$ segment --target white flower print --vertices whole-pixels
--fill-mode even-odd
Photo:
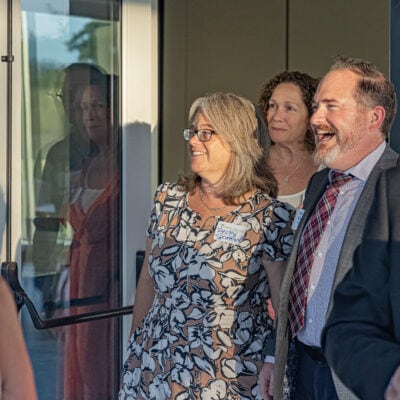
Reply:
[[[215,308],[219,308],[224,306],[224,302],[221,295],[215,294],[208,290],[200,290],[192,293],[191,299],[192,303],[200,306],[204,309],[211,310]]]
[[[290,221],[292,213],[294,212],[293,207],[287,205],[283,206],[283,203],[278,203],[281,205],[279,206],[274,208],[274,214],[279,217],[279,219],[283,220],[278,224],[281,225]]]
[[[289,256],[293,245],[293,236],[285,236],[281,238],[282,252],[284,254],[288,256]]]
[[[150,398],[153,400],[165,400],[170,399],[171,394],[171,390],[168,384],[163,378],[162,376],[155,376],[155,377],[151,383],[150,382],[149,388]]]
[[[234,271],[230,270],[225,273],[219,272],[220,276],[222,277],[221,282],[222,287],[226,289],[226,293],[229,298],[234,298],[243,290],[242,285],[242,283],[245,279],[245,277]]]
[[[222,363],[223,367],[222,369],[223,375],[229,378],[237,378],[240,374],[251,375],[257,373],[257,369],[256,365],[252,362],[247,361],[243,361],[237,356],[233,357],[235,358],[224,359]]]
[[[173,309],[170,314],[170,321],[169,319],[170,327],[171,331],[177,334],[182,334],[183,330],[183,324],[184,324],[186,320],[184,312],[182,310],[174,309]]]
[[[227,329],[231,328],[235,320],[235,316],[236,314],[234,310],[227,308],[220,307],[222,308],[216,308],[205,315],[204,320],[204,326],[209,327],[219,327],[222,329]]]
[[[251,217],[246,220],[251,226],[251,228],[254,232],[258,233],[260,231],[261,227],[260,221],[255,217]]]
[[[204,243],[199,249],[197,254],[199,258],[203,258],[207,260],[213,257],[217,254],[218,250],[218,248],[214,248],[208,243]]]
[[[189,400],[190,398],[190,393],[188,391],[184,391],[180,393],[175,397],[175,400]]]
[[[142,366],[143,370],[145,370],[154,371],[155,367],[155,363],[154,360],[148,352],[144,351],[142,355]]]
[[[171,370],[171,377],[172,381],[179,383],[182,387],[189,387],[193,382],[193,377],[191,371],[193,368],[193,363],[189,356],[189,346],[178,346],[173,354],[171,354],[173,361],[173,366]]]
[[[193,278],[199,277],[201,279],[206,280],[212,282],[212,281],[216,274],[214,270],[210,269],[208,264],[207,263],[197,259],[194,259],[189,263],[188,268],[188,275]]]
[[[252,387],[251,393],[253,396],[254,400],[263,400],[263,398],[260,394],[260,389],[258,383]]]
[[[191,303],[190,296],[189,298],[188,294],[181,290],[181,288],[177,287],[171,291],[171,297],[167,298],[166,301],[166,305],[165,303],[166,308],[175,308],[181,310],[185,310]]]
[[[226,400],[227,388],[226,382],[220,379],[210,382],[210,384],[201,391],[201,400]]]
[[[152,274],[156,284],[156,286],[160,292],[165,292],[173,288],[175,280],[175,276],[168,268],[161,264],[161,259],[157,258],[152,262],[151,267]]]
[[[129,394],[133,393],[136,389],[138,384],[139,384],[141,373],[141,369],[139,368],[135,368],[135,369],[131,371],[127,371],[127,372],[123,378],[123,384],[127,393]]]
[[[258,256],[253,256],[249,261],[248,268],[248,272],[250,275],[257,274],[263,267],[262,263],[260,261],[260,257]],[[259,248],[258,250],[257,246],[254,246],[252,250],[252,252],[253,254],[259,252]]]
[[[238,327],[235,334],[234,341],[236,344],[241,345],[247,344],[252,338],[252,334],[254,323],[254,317],[251,313],[247,312],[241,312],[238,316],[237,321]]]
[[[129,343],[119,395],[119,400],[170,400],[261,400],[257,383],[259,370],[263,362],[263,345],[272,333],[272,322],[267,313],[266,302],[269,295],[269,286],[263,262],[287,259],[294,238],[290,228],[292,210],[283,203],[272,200],[258,191],[245,203],[226,215],[205,220],[190,208],[187,193],[179,189],[176,184],[163,184],[157,191],[148,229],[148,236],[152,241],[151,251],[149,255],[149,272],[154,284],[155,296],[152,306],[141,324],[135,331]],[[239,225],[244,228],[242,242],[237,244],[215,240],[214,230],[220,221]]]
[[[218,331],[217,334],[217,336],[221,343],[227,347],[231,347],[232,345],[232,341],[229,335],[222,331]]]
[[[191,228],[190,226],[186,226],[181,225],[177,226],[173,233],[178,243],[179,242],[184,242],[190,235]]]
[[[212,377],[215,378],[215,366],[213,362],[208,361],[208,359],[203,357],[201,358],[195,355],[193,356],[193,360],[197,367],[201,370],[205,372]]]
[[[155,358],[156,356],[159,365],[161,366],[162,370],[164,370],[164,367],[168,361],[170,356],[169,349],[170,344],[168,339],[163,339],[155,342],[154,344],[151,348],[151,353]]]
[[[211,346],[213,342],[213,341],[210,334],[211,332],[209,329],[202,325],[194,325],[188,327],[188,337],[190,344],[191,348],[197,348],[205,346]]]

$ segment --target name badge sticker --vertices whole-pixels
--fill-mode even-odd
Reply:
[[[236,244],[240,244],[244,237],[247,229],[243,226],[231,223],[224,222],[220,220],[217,225],[216,230],[214,234],[214,238],[221,241]]]
[[[305,212],[305,210],[303,209],[297,209],[295,215],[295,216],[292,222],[291,229],[294,231],[296,231],[301,220]]]

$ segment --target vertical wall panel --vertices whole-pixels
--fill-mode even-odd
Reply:
[[[390,1],[360,0],[338,0],[333,2],[326,0],[182,0],[165,0],[164,5],[164,46],[163,81],[162,180],[173,179],[188,166],[185,145],[181,139],[181,128],[185,125],[189,106],[196,97],[215,91],[232,91],[256,101],[262,83],[285,68],[287,62],[290,70],[298,69],[321,77],[327,70],[336,54],[346,54],[370,60],[379,66],[385,74],[389,74],[389,25]]]
[[[207,93],[218,91],[230,91],[249,98],[256,102],[261,84],[275,73],[285,68],[285,52],[280,51],[285,47],[285,2],[278,0],[169,0],[164,3],[164,17],[163,130],[163,169],[162,174],[163,180],[169,179],[175,180],[178,172],[184,171],[187,165],[186,147],[181,138],[181,129],[186,126],[188,109],[194,99]]]
[[[389,71],[389,1],[363,0],[337,0],[333,2],[328,0],[299,1],[291,0],[289,10],[289,68],[294,69],[301,69],[317,76],[324,74],[332,62],[334,56],[341,54],[362,58],[370,61],[379,66],[386,75]]]
[[[190,0],[166,0],[164,3],[164,28],[162,46],[163,44],[162,89],[162,126],[161,139],[162,147],[161,152],[162,172],[160,177],[162,181],[169,180],[175,180],[178,173],[183,171],[186,154],[186,146],[183,140],[181,132],[182,128],[186,126],[186,120],[187,58],[187,7]]]

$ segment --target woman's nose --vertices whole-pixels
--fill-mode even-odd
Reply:
[[[196,134],[192,134],[194,135],[189,139],[189,143],[192,144],[196,144],[201,143],[201,142],[198,137],[197,132]]]
[[[277,107],[271,110],[270,111],[270,116],[271,120],[283,120],[284,118],[284,114],[281,108]]]

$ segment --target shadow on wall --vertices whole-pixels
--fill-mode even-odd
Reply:
[[[125,218],[124,224],[130,224],[126,232],[130,236],[126,238],[128,245],[126,250],[126,262],[128,266],[126,272],[127,276],[123,280],[123,284],[126,285],[124,292],[128,296],[124,299],[124,304],[132,304],[135,292],[136,274],[136,256],[137,252],[145,249],[147,224],[152,204],[152,197],[154,189],[152,186],[152,177],[155,173],[152,170],[152,160],[155,156],[152,152],[152,137],[157,132],[151,132],[151,128],[149,124],[144,122],[136,121],[123,127],[124,144],[126,152],[126,156],[123,162],[126,163],[126,172],[123,184],[124,191],[123,198],[123,214]],[[130,268],[130,266],[135,266],[135,268]]]

